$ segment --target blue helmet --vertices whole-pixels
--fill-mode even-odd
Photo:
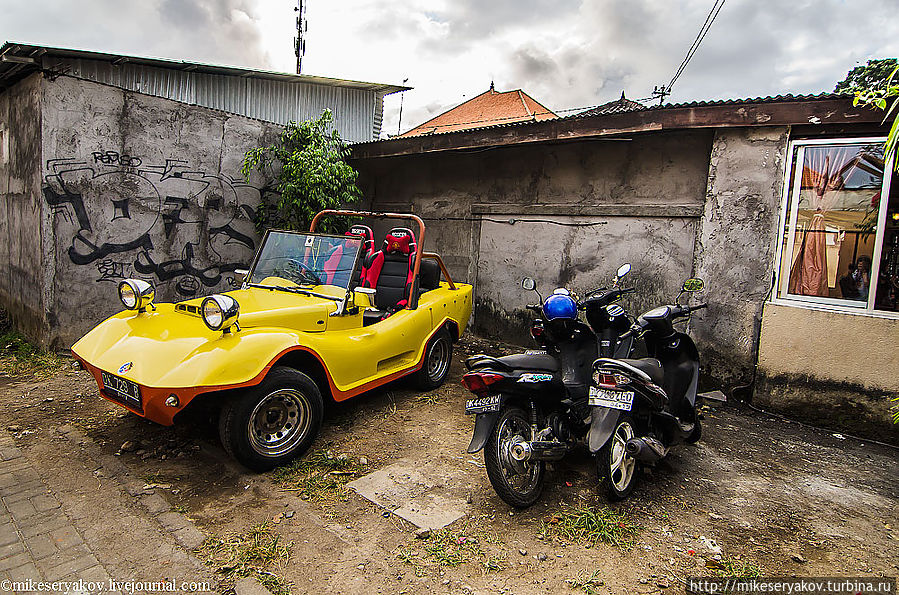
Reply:
[[[543,305],[543,311],[547,320],[564,319],[577,319],[577,305],[573,298],[566,294],[559,293],[555,293],[547,298]]]

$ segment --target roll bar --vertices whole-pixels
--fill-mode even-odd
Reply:
[[[423,249],[426,227],[424,222],[418,215],[384,212],[359,211],[338,209],[326,209],[317,213],[311,222],[309,232],[314,233],[319,221],[325,216],[364,217],[376,219],[382,219],[386,218],[395,219],[411,220],[418,224],[419,230],[417,238],[418,247],[413,268],[413,278],[418,279],[422,257],[436,259],[440,268],[448,283],[451,290],[456,289],[447,269],[440,256],[435,253],[424,253]],[[414,300],[410,299],[406,309],[415,309],[411,307]]]

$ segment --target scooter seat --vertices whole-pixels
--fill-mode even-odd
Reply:
[[[663,383],[664,373],[662,366],[659,360],[654,358],[643,358],[639,359],[621,359],[617,361],[627,364],[642,371],[648,375],[656,385],[660,385]]]
[[[552,356],[545,354],[515,354],[496,358],[499,361],[513,369],[530,369],[553,372],[558,371],[559,367],[558,361]]]

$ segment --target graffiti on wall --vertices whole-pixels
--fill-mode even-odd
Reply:
[[[227,290],[236,285],[234,271],[250,265],[256,244],[253,218],[260,199],[259,189],[218,172],[206,172],[192,167],[188,161],[172,159],[156,164],[140,157],[108,150],[94,151],[87,159],[64,158],[47,160],[43,189],[44,198],[53,212],[55,236],[67,244],[59,248],[74,265],[90,268],[92,279],[98,282],[116,282],[129,277],[143,278],[162,288],[171,287],[177,296],[190,297],[200,295],[217,286]]]

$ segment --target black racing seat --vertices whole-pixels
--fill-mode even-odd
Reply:
[[[623,359],[617,360],[639,370],[647,374],[655,384],[661,386],[664,379],[664,372],[660,360],[653,358],[642,358],[640,359]]]
[[[466,361],[466,365],[469,370],[484,368],[495,367],[504,368],[508,371],[517,370],[537,370],[549,372],[557,372],[559,369],[558,361],[552,356],[545,354],[530,354],[524,353],[498,357],[487,356],[482,354],[470,357]]]

